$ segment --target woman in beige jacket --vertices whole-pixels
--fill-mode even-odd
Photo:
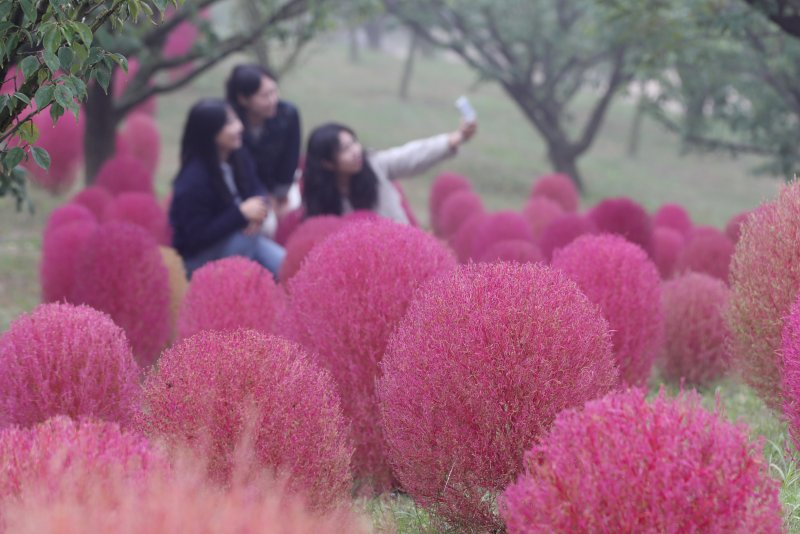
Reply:
[[[353,130],[341,124],[329,123],[315,129],[310,135],[307,147],[303,186],[303,200],[306,217],[321,215],[341,215],[356,210],[369,210],[403,224],[410,223],[402,207],[402,200],[399,193],[392,183],[395,179],[414,176],[420,174],[456,153],[460,145],[469,140],[476,131],[476,122],[465,123],[454,132],[414,141],[395,148],[365,153]]]

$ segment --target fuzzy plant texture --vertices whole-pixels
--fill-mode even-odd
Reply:
[[[544,230],[544,228],[554,220],[565,213],[563,207],[557,202],[545,196],[535,196],[528,199],[522,211],[523,216],[526,218],[533,234],[534,240],[539,241]]]
[[[584,235],[597,233],[596,227],[592,220],[585,215],[574,213],[567,213],[555,219],[543,229],[539,242],[539,246],[545,258],[548,262],[552,259],[554,252],[566,246],[579,237]]]
[[[677,533],[692,532],[719,533],[742,532],[783,533],[779,483],[770,477],[768,465],[762,454],[762,443],[750,441],[746,426],[729,423],[721,413],[705,411],[698,393],[685,393],[674,399],[661,394],[648,403],[643,390],[633,389],[590,402],[581,410],[568,410],[559,414],[549,433],[526,454],[525,471],[504,493],[500,508],[509,534],[590,532],[616,534],[647,532]]]
[[[783,409],[789,428],[791,438],[796,448],[800,451],[800,297],[795,302],[785,319],[782,333],[781,354],[784,369],[783,376],[783,385],[785,397]]]
[[[417,503],[434,511],[459,528],[497,531],[503,523],[495,513],[495,498],[522,469],[523,453],[547,430],[558,412],[604,395],[619,383],[608,324],[597,309],[564,274],[543,265],[501,263],[468,265],[424,284],[392,336],[382,363],[383,375],[378,384],[382,420],[389,458],[402,487]]]
[[[429,218],[432,229],[436,235],[440,235],[439,218],[441,209],[445,200],[452,194],[457,191],[472,189],[470,181],[467,177],[451,172],[446,172],[438,175],[432,182],[429,197]]]
[[[685,243],[685,237],[678,231],[668,227],[662,226],[656,226],[653,231],[652,252],[652,258],[659,271],[665,281],[673,276],[678,258]]]
[[[188,288],[187,276],[184,264],[182,259],[175,249],[163,246],[159,248],[163,263],[167,270],[168,276],[170,295],[170,334],[169,338],[170,342],[174,341],[177,335],[177,323],[180,310]]]
[[[77,222],[98,223],[99,219],[95,216],[91,210],[82,205],[70,202],[60,206],[52,211],[47,220],[43,233],[43,239],[47,239],[49,234],[69,223]]]
[[[146,230],[156,241],[159,245],[166,246],[171,243],[171,230],[166,213],[154,196],[148,193],[129,192],[119,194],[107,205],[102,218],[102,222],[125,222],[139,226]]]
[[[41,134],[36,144],[47,151],[50,157],[50,165],[48,169],[44,170],[32,161],[25,164],[32,182],[52,194],[57,195],[64,193],[72,187],[78,176],[78,170],[83,154],[83,125],[70,113],[62,115],[54,124],[49,113],[40,113],[33,118],[33,123]]]
[[[531,242],[526,240],[514,239],[505,239],[497,242],[486,249],[478,258],[478,262],[514,261],[512,262],[527,263],[544,262],[544,258],[538,246]]]
[[[341,217],[327,215],[308,218],[302,222],[289,238],[286,244],[286,254],[280,268],[279,277],[280,282],[285,285],[299,270],[307,255],[313,247],[338,230],[345,224]]]
[[[643,207],[629,198],[621,197],[617,198],[606,199],[597,204],[588,214],[589,218],[594,222],[599,232],[616,234],[639,246],[650,255],[652,248],[652,234],[653,226],[650,216]]]
[[[650,375],[653,364],[663,345],[664,318],[661,309],[661,280],[656,267],[640,247],[617,235],[600,234],[579,238],[566,247],[555,253],[551,265],[560,270],[573,280],[592,302],[598,305],[613,331],[613,344],[615,357],[620,370],[620,378],[623,383],[631,385],[645,385]]]
[[[101,220],[104,215],[106,207],[113,199],[113,195],[107,190],[101,186],[93,185],[80,190],[72,199],[71,203],[82,205],[91,211],[98,221]]]
[[[356,449],[354,467],[361,487],[387,488],[391,481],[391,474],[386,458],[374,385],[390,334],[401,319],[419,286],[429,279],[443,274],[455,268],[456,262],[448,250],[434,237],[415,228],[383,219],[373,222],[353,222],[314,248],[301,268],[289,284],[289,303],[282,331],[317,355],[320,363],[331,372],[337,384],[345,416],[351,421]]]
[[[58,415],[65,415],[73,418],[90,417],[129,426],[140,408],[141,394],[139,383],[139,370],[123,331],[106,314],[85,306],[76,306],[63,303],[42,304],[30,313],[21,315],[0,338],[0,427],[15,425],[29,427]]]
[[[473,242],[479,227],[483,225],[488,216],[484,211],[474,213],[466,218],[455,233],[448,239],[448,243],[460,263],[466,263],[472,258]]]
[[[579,209],[580,197],[579,192],[573,181],[568,175],[560,173],[541,176],[534,182],[530,196],[533,197],[546,197],[556,202],[567,212],[575,212]]]
[[[94,235],[98,227],[97,223],[88,220],[67,223],[60,226],[47,233],[42,242],[42,252],[39,269],[39,277],[42,294],[42,303],[63,301],[70,298],[73,291],[76,273],[75,268],[78,261],[88,240]]]
[[[780,410],[783,404],[781,392],[782,364],[779,353],[783,320],[796,298],[800,284],[800,182],[795,181],[782,189],[777,199],[756,209],[742,226],[742,232],[731,263],[730,273],[731,299],[727,319],[731,335],[731,350],[735,365],[746,382],[774,409]]]
[[[729,269],[735,245],[725,233],[714,227],[697,227],[691,231],[676,260],[675,271],[681,273],[690,271],[704,273],[722,280],[727,283],[729,276]]]
[[[95,185],[103,187],[114,195],[126,192],[137,192],[154,194],[153,174],[148,169],[146,165],[133,155],[124,152],[115,154],[112,158],[106,161],[99,170],[95,180]]]
[[[502,211],[489,214],[478,228],[473,239],[471,257],[475,259],[482,257],[485,252],[500,241],[511,240],[519,240],[534,243],[533,234],[527,220],[522,214],[512,211]]]
[[[150,174],[154,174],[157,170],[161,148],[161,140],[159,130],[155,119],[147,114],[139,113],[134,113],[127,118],[123,127],[116,140],[118,153],[124,153],[135,157],[141,162]]]
[[[467,219],[475,213],[484,213],[483,203],[479,195],[470,189],[466,189],[453,192],[442,203],[438,218],[438,233],[444,239],[451,239]]]
[[[684,207],[678,204],[670,203],[662,205],[653,216],[653,223],[656,228],[668,228],[679,232],[682,236],[687,237],[693,226],[693,223],[689,214]]]
[[[332,506],[349,493],[351,482],[350,463],[352,452],[346,422],[342,415],[334,384],[327,372],[319,368],[302,347],[285,339],[249,330],[228,332],[204,331],[178,343],[164,353],[157,368],[150,373],[144,384],[144,407],[138,426],[149,437],[164,440],[172,451],[192,449],[208,461],[208,472],[213,480],[226,483],[231,480],[234,466],[244,453],[250,457],[248,467],[254,471],[269,469],[278,477],[287,477],[290,489],[310,498],[319,509]]]
[[[727,221],[724,232],[734,244],[738,243],[741,233],[741,227],[750,215],[751,211],[746,211],[734,215]]]

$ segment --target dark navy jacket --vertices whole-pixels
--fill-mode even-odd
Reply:
[[[198,158],[189,161],[180,171],[174,182],[172,199],[169,211],[169,220],[173,230],[173,246],[183,258],[191,257],[247,226],[248,220],[243,216],[223,180],[221,170],[217,173],[212,173],[204,161]],[[239,150],[231,159],[238,191],[243,200],[255,195],[264,194],[264,190],[256,179],[254,165],[245,150]]]
[[[259,180],[269,193],[279,197],[285,197],[294,180],[294,175],[299,163],[301,136],[300,116],[297,108],[289,102],[279,101],[275,116],[266,121],[258,138],[254,137],[247,129],[244,134],[244,145],[250,153],[256,164]]]

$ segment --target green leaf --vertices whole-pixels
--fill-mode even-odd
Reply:
[[[104,65],[99,65],[96,69],[92,71],[92,76],[94,77],[104,90],[107,94],[110,81],[110,70]]]
[[[25,156],[25,153],[23,149],[19,147],[14,147],[6,153],[3,161],[4,165],[7,169],[12,169],[18,166],[23,160]]]
[[[58,85],[54,91],[54,97],[56,102],[61,106],[67,109],[71,107],[74,103],[74,96],[71,90],[67,86],[63,85]]]
[[[9,102],[10,98],[8,94],[3,94],[1,95],[0,96],[0,113],[1,113]]]
[[[54,76],[60,68],[60,62],[57,56],[52,52],[48,50],[44,50],[43,55],[44,60],[47,66]]]
[[[38,166],[45,170],[49,169],[51,162],[50,156],[46,150],[40,147],[33,146],[35,147],[31,147],[31,154],[34,160]]]
[[[30,55],[32,56],[28,56],[20,62],[20,67],[25,81],[39,68],[39,62],[36,56]]]
[[[61,34],[58,25],[54,23],[49,25],[47,29],[44,33],[43,40],[42,40],[44,48],[52,53],[56,52],[61,42]]]
[[[58,57],[61,68],[65,71],[69,71],[72,65],[74,58],[74,54],[71,48],[64,46],[58,49]]]
[[[116,53],[112,53],[108,56],[122,68],[124,72],[128,73],[128,63],[127,59],[123,55]]]
[[[90,27],[86,24],[81,22],[71,22],[70,24],[76,33],[77,32],[83,42],[87,48],[91,46],[94,37]]]
[[[27,105],[30,105],[31,102],[29,97],[23,93],[19,92],[17,92],[13,94],[14,98],[22,102]]]
[[[167,0],[153,0],[153,2],[159,11],[162,12],[166,9],[167,4]]]
[[[13,2],[2,2],[0,5],[0,20],[7,20],[12,8]]]
[[[54,102],[50,108],[50,115],[53,122],[57,121],[64,113],[64,108],[59,104]]]
[[[92,66],[104,59],[103,54],[103,49],[99,47],[92,47],[89,51],[86,61],[87,66]]]
[[[21,127],[17,130],[19,138],[24,142],[28,144],[33,144],[38,140],[40,133],[33,121],[29,120],[19,126]]]
[[[36,22],[37,12],[35,2],[32,0],[19,0],[20,5],[22,8],[26,19],[31,23]]]

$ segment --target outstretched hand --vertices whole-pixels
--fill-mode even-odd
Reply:
[[[449,140],[451,149],[455,149],[465,142],[466,142],[473,137],[477,130],[477,121],[472,121],[468,122],[463,122],[457,131],[451,132]]]

